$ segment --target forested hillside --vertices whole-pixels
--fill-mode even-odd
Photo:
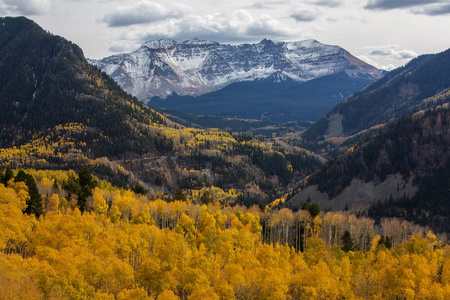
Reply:
[[[5,170],[1,176],[6,185],[0,184],[0,298],[5,299],[284,299],[331,299],[354,298],[367,299],[411,297],[417,299],[444,299],[450,296],[450,263],[448,246],[426,229],[396,219],[383,221],[381,226],[374,226],[374,221],[347,213],[321,213],[305,210],[294,213],[287,209],[275,210],[222,205],[218,200],[226,195],[215,191],[214,200],[206,205],[198,194],[186,195],[185,199],[166,202],[155,193],[153,199],[128,190],[118,189],[83,172],[64,171]],[[85,212],[81,213],[77,201],[79,195],[71,194],[69,186],[92,186],[92,193],[86,200]],[[30,187],[32,180],[39,191],[42,215],[37,219],[34,212],[24,213],[36,196]],[[30,178],[24,182],[21,177]]]
[[[404,66],[390,72],[382,78],[363,89],[339,104],[325,116],[312,125],[303,136],[310,144],[310,146],[319,149],[325,149],[328,142],[332,148],[347,138],[370,129],[382,126],[405,115],[411,114],[417,110],[430,108],[445,103],[449,101],[450,75],[450,49],[434,55],[423,55],[413,60]]]
[[[234,117],[246,119],[267,120],[279,123],[291,121],[315,121],[331,110],[334,106],[354,92],[363,88],[373,81],[373,77],[363,78],[354,78],[343,72],[326,76],[299,83],[289,79],[280,79],[284,74],[274,75],[264,80],[237,82],[217,91],[199,96],[185,96],[171,95],[164,99],[154,97],[147,103],[151,108],[163,108],[180,112],[198,115]]]
[[[364,141],[351,147],[347,152],[324,164],[322,168],[307,180],[307,186],[316,186],[320,192],[327,194],[329,199],[335,199],[356,180],[366,182],[372,182],[376,185],[383,183],[390,176],[398,174],[404,179],[397,184],[397,188],[387,192],[386,198],[377,200],[370,210],[370,214],[379,218],[389,216],[403,217],[409,220],[432,226],[435,230],[448,232],[450,217],[448,213],[450,209],[448,201],[449,197],[450,141],[450,111],[446,108],[437,108],[431,110],[419,112],[411,116],[406,116],[392,124],[375,136],[368,138]],[[406,194],[402,197],[391,197],[395,192],[403,188],[404,184],[411,180],[418,190],[415,194]],[[292,200],[293,206],[298,200],[300,196]]]
[[[46,32],[33,22],[24,18],[3,18],[0,30],[0,103],[3,108],[0,113],[2,129],[1,133],[2,147],[17,146],[25,144],[32,139],[49,136],[49,142],[55,142],[62,138],[66,140],[74,140],[79,148],[96,156],[119,155],[127,151],[141,153],[145,151],[155,151],[163,141],[149,129],[138,124],[156,125],[165,123],[164,118],[159,114],[143,105],[136,99],[124,92],[114,81],[94,67],[87,63],[79,47],[60,37],[54,36]],[[60,151],[66,151],[71,145],[62,145]]]

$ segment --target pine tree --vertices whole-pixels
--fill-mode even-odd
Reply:
[[[354,251],[357,250],[358,246],[355,242],[350,233],[350,231],[346,230],[342,236],[341,238],[342,244],[342,245],[341,249],[346,252],[350,251]]]
[[[354,241],[349,231],[347,229],[341,237],[342,245],[341,249],[346,252],[356,250],[357,246]]]
[[[27,203],[27,208],[25,209],[25,213],[30,214],[35,214],[36,217],[39,217],[43,212],[42,199],[39,191],[37,187],[36,182],[33,176],[28,174],[26,179],[25,182],[28,187],[28,191],[30,199]]]
[[[147,194],[148,191],[141,185],[138,183],[136,183],[134,187],[131,189],[134,193],[143,195]]]
[[[8,166],[5,171],[4,175],[2,177],[2,183],[6,186],[8,182],[12,177],[13,179],[13,173],[10,167]]]
[[[177,190],[175,194],[173,199],[175,200],[182,201],[186,201],[186,197],[183,191],[184,190],[178,189]]]
[[[37,187],[36,182],[33,176],[24,172],[23,170],[19,170],[14,180],[16,182],[23,182],[27,185],[28,189],[29,198],[26,203],[27,207],[25,208],[24,213],[29,214],[35,214],[36,217],[39,217],[43,212],[42,199],[38,188]]]
[[[23,170],[19,170],[14,180],[14,182],[25,182],[27,175]]]
[[[85,167],[81,168],[78,174],[79,180],[78,180],[80,188],[78,195],[78,199],[77,203],[81,212],[85,210],[86,201],[88,197],[93,195],[92,190],[96,185],[90,170],[89,167]]]

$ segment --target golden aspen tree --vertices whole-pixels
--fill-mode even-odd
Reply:
[[[108,213],[108,215],[112,223],[117,223],[120,219],[122,214],[121,213],[117,205],[113,205],[110,209]]]
[[[104,199],[102,191],[97,187],[95,187],[93,191],[93,211],[98,214],[103,214],[107,213],[108,209],[108,205],[105,198]]]
[[[117,300],[127,300],[131,299],[136,300],[151,300],[154,298],[149,297],[144,289],[140,288],[135,288],[133,289],[125,289],[120,292],[116,297]]]
[[[54,194],[48,199],[47,208],[46,206],[47,211],[49,211],[58,212],[59,210],[60,200],[58,194]]]
[[[164,290],[157,298],[157,300],[179,300],[180,298],[175,295],[173,291],[169,290]]]

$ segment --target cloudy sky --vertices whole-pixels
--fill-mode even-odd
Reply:
[[[228,43],[257,42],[265,38],[281,41],[292,41],[313,38],[325,44],[340,45],[356,56],[380,68],[389,69],[403,65],[412,58],[420,54],[440,52],[450,47],[450,0],[168,0],[0,0],[0,14],[4,16],[24,15],[32,19],[42,27],[52,33],[63,36],[77,44],[83,49],[86,56],[90,58],[100,58],[114,54],[135,50],[145,41],[153,39],[168,38],[180,41],[196,38]]]

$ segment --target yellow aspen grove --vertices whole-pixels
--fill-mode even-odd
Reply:
[[[437,236],[427,229],[396,219],[384,219],[378,228],[372,220],[345,212],[320,213],[313,218],[309,211],[303,210],[294,213],[287,208],[262,210],[258,207],[224,206],[216,203],[202,204],[188,200],[168,202],[161,199],[152,200],[145,196],[106,185],[94,187],[91,201],[82,213],[75,202],[73,209],[64,205],[66,194],[53,187],[42,216],[23,214],[29,197],[26,184],[10,181],[7,187],[0,184],[0,299],[261,299],[446,299],[450,297],[450,248],[442,236]],[[41,178],[60,180],[43,173]],[[350,249],[344,248],[346,242],[352,244]]]

